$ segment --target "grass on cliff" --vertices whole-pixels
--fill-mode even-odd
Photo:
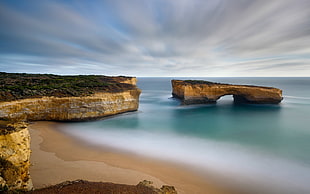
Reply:
[[[46,96],[64,97],[79,96],[87,96],[92,94],[96,92],[118,92],[123,91],[129,89],[135,88],[135,86],[129,84],[119,83],[127,78],[125,77],[111,77],[99,75],[86,75],[68,76],[64,76],[49,74],[36,74],[14,73],[10,73],[0,72],[0,101],[8,101],[28,98],[32,98]]]
[[[221,84],[223,83],[209,82],[211,81],[197,80],[184,80],[185,83],[194,84],[203,84],[212,85],[217,84]]]

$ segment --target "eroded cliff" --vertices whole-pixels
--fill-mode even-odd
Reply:
[[[32,189],[32,184],[29,173],[30,160],[30,137],[29,132],[25,123],[7,123],[2,121],[0,124],[0,188],[4,189],[5,187],[10,190],[19,189],[23,190],[27,190]]]
[[[139,105],[139,101],[140,89],[131,90],[113,93],[104,92],[100,93],[99,92],[89,96],[77,97],[48,97],[24,99],[7,102],[0,102],[0,118],[8,120],[17,120],[32,121],[43,120],[66,121],[78,121],[92,119],[137,110]]]
[[[35,98],[39,98],[48,96],[59,97],[77,97],[88,96],[98,92],[121,92],[136,89],[136,77],[115,76],[91,75],[64,76],[49,74],[35,74],[13,73],[8,73],[0,72],[0,101],[11,101],[23,99]]]
[[[190,80],[172,80],[172,96],[181,100],[183,104],[195,104],[214,103],[221,97],[227,95],[233,95],[234,101],[237,102],[253,103],[258,104],[277,104],[281,102],[283,98],[282,95],[282,90],[277,88],[269,87],[258,86],[242,85],[237,85],[216,83],[204,81]]]
[[[0,72],[0,122],[8,121],[12,124],[0,124],[0,187],[12,190],[18,189],[27,190],[32,188],[31,180],[29,175],[30,139],[29,133],[26,124],[19,121],[37,121],[42,120],[65,121],[77,121],[93,119],[113,115],[130,111],[137,111],[139,104],[139,97],[141,90],[136,87],[136,78],[120,76],[118,77],[112,77],[96,75],[62,76],[47,74],[14,74]]]
[[[63,76],[47,74],[21,74],[15,73],[11,74],[2,72],[0,75],[0,119],[4,120],[25,121],[47,120],[62,121],[77,121],[98,118],[130,111],[134,111],[138,109],[139,103],[139,96],[141,92],[136,86],[137,81],[135,77],[123,77],[125,76],[112,77],[96,75]]]

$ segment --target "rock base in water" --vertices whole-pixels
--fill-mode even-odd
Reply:
[[[184,105],[195,104],[216,103],[217,100],[223,96],[228,95],[233,95],[235,103],[242,103],[265,104],[277,104],[281,102],[283,98],[282,95],[282,90],[277,88],[269,87],[258,86],[244,85],[240,85],[224,84],[204,81],[196,80],[172,80],[172,93],[173,97],[180,99]]]

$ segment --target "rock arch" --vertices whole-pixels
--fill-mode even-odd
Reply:
[[[217,83],[205,81],[195,80],[172,80],[172,93],[173,97],[180,99],[182,102],[182,104],[195,104],[216,103],[217,100],[223,96],[228,95],[233,95],[234,101],[237,102],[241,102],[259,104],[277,104],[281,102],[283,98],[282,95],[282,90],[277,88],[269,87],[258,86],[246,85],[237,85]]]

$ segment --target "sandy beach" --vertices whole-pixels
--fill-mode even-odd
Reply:
[[[35,188],[40,188],[69,180],[82,179],[92,181],[110,182],[135,185],[143,180],[150,180],[154,182],[154,186],[159,187],[162,185],[173,185],[179,193],[203,194],[210,193],[215,194],[232,193],[232,191],[216,185],[211,181],[188,170],[180,166],[162,162],[151,159],[119,152],[108,148],[104,149],[95,147],[87,144],[65,134],[59,131],[61,127],[62,123],[46,122],[37,122],[30,125],[32,155],[31,156],[31,167],[30,172],[32,179]]]

